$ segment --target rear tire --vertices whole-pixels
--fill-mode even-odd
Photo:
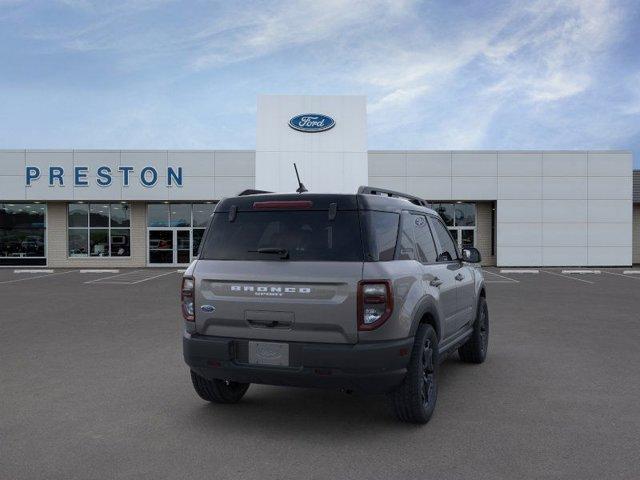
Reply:
[[[486,358],[488,348],[489,328],[489,317],[487,304],[485,298],[480,296],[476,318],[474,323],[472,335],[463,346],[458,349],[458,353],[460,358],[463,362],[479,364],[484,362]]]
[[[216,379],[209,380],[191,371],[191,377],[194,389],[201,398],[207,401],[215,403],[228,404],[237,403],[244,396],[250,385],[249,383],[240,383]]]
[[[395,390],[389,394],[390,401],[398,419],[404,422],[423,424],[429,421],[433,413],[436,404],[437,396],[438,342],[437,336],[431,325],[421,324],[416,334],[410,360],[407,369],[407,374],[402,384]]]

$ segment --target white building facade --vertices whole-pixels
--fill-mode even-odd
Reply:
[[[639,205],[633,203],[633,154],[623,151],[367,151],[366,98],[361,96],[261,96],[258,101],[256,150],[169,151],[165,150],[0,150],[0,266],[34,265],[55,267],[160,266],[188,264],[195,255],[206,223],[218,200],[249,188],[293,192],[297,186],[293,165],[295,161],[309,191],[349,193],[364,184],[409,193],[428,200],[443,217],[460,245],[469,244],[479,247],[486,263],[501,266],[628,266],[639,261]]]

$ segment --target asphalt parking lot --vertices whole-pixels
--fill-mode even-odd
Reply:
[[[144,269],[105,273],[81,273],[76,270],[56,270],[52,273],[14,273],[13,269],[0,269],[0,479],[129,479],[228,478],[409,479],[638,478],[640,460],[640,275],[623,274],[624,269],[601,269],[601,274],[563,274],[561,269],[542,269],[537,273],[503,273],[497,268],[486,269],[491,326],[489,358],[482,366],[464,365],[453,356],[441,368],[438,405],[431,423],[421,427],[398,423],[386,409],[385,398],[349,395],[338,392],[253,385],[242,403],[232,406],[209,405],[196,397],[181,357],[181,319],[177,301],[180,273],[174,270]]]

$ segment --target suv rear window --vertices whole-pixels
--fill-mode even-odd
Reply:
[[[338,211],[335,219],[329,220],[328,211],[288,210],[283,211],[239,212],[233,222],[229,221],[228,213],[215,213],[199,258],[209,260],[281,260],[282,254],[265,252],[264,249],[283,250],[287,252],[289,261],[363,261],[363,251],[358,211]],[[263,254],[257,251],[263,248]]]

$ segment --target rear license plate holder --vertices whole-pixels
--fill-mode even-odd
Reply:
[[[256,341],[249,341],[248,356],[248,360],[250,364],[261,365],[281,366],[285,367],[289,367],[289,344],[287,343],[266,342]]]

